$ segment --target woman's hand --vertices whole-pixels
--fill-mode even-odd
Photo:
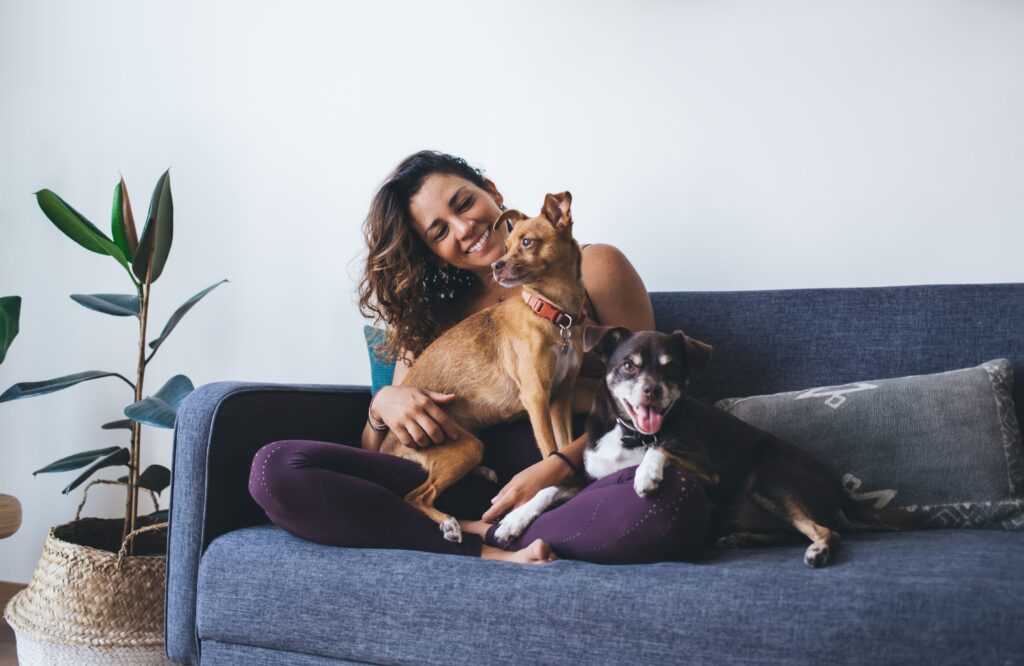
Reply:
[[[455,401],[458,396],[414,387],[386,386],[378,392],[371,405],[374,417],[384,422],[404,446],[423,448],[444,442],[446,438],[456,439],[459,431],[455,422],[440,406]]]
[[[514,476],[499,492],[491,501],[492,505],[483,515],[481,519],[486,522],[497,522],[507,513],[533,498],[542,489],[553,485],[557,485],[569,477],[571,473],[566,464],[555,456],[551,456],[526,468]]]

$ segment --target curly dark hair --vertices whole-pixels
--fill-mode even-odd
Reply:
[[[430,288],[439,269],[432,260],[432,253],[415,232],[409,208],[409,201],[420,189],[429,175],[449,174],[461,177],[482,188],[487,188],[482,170],[469,165],[464,159],[436,151],[424,150],[405,158],[385,180],[372,200],[363,228],[368,254],[358,289],[360,313],[387,326],[387,334],[377,350],[386,360],[393,362],[404,349],[417,355],[451,324],[454,295],[479,281],[473,273],[453,267],[448,269],[450,291],[440,299]]]

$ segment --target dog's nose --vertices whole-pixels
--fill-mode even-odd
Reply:
[[[499,259],[492,264],[492,269],[495,271],[500,271],[506,265],[506,261],[502,259]]]
[[[643,386],[642,391],[643,395],[652,399],[660,399],[662,391],[660,385],[652,385],[648,384]]]

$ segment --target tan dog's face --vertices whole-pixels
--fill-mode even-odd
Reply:
[[[530,219],[515,209],[504,212],[495,223],[495,229],[504,226],[508,234],[505,243],[505,254],[491,265],[495,281],[505,287],[519,286],[528,284],[549,273],[555,263],[566,261],[565,245],[574,242],[572,238],[571,196],[567,191],[559,194],[547,194],[541,215]]]

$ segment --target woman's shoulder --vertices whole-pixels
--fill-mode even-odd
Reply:
[[[635,268],[623,252],[613,245],[601,243],[594,243],[581,246],[582,256],[582,275],[588,294],[591,290],[591,284],[595,288],[600,290],[614,285],[620,279],[638,277]]]
[[[595,243],[582,246],[582,276],[586,293],[593,307],[595,319],[604,325],[625,325],[635,330],[648,330],[654,327],[653,314],[646,288],[635,267],[621,250],[611,244]]]

